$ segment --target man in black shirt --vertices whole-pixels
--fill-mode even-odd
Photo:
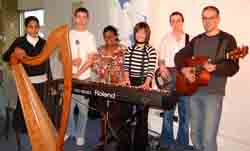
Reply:
[[[211,62],[207,62],[203,64],[203,68],[208,71],[213,76],[206,87],[201,87],[191,96],[190,100],[190,104],[191,138],[195,148],[200,151],[217,151],[217,143],[216,139],[218,131],[219,125],[222,109],[223,98],[225,94],[225,88],[227,80],[227,77],[232,76],[238,72],[239,68],[238,61],[229,60],[225,58],[225,54],[230,51],[231,51],[237,47],[235,38],[231,35],[219,29],[220,16],[218,8],[211,6],[206,6],[202,11],[202,21],[205,32],[195,37],[188,46],[184,48],[179,52],[175,55],[175,61],[176,65],[185,76],[190,82],[194,82],[196,78],[194,74],[190,72],[191,68],[189,67],[184,67],[183,64],[185,59],[194,56],[206,56],[210,58]]]

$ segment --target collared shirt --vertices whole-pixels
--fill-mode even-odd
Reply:
[[[165,66],[170,67],[175,67],[174,58],[176,53],[184,47],[185,47],[185,33],[182,34],[180,41],[177,41],[172,32],[168,33],[167,33],[163,38],[160,44],[159,51],[159,59],[164,61],[165,62]]]
[[[31,36],[28,34],[26,36],[27,41],[35,47],[38,41],[39,41],[39,37],[38,36],[35,38]]]

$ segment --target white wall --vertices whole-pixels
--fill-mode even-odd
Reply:
[[[43,0],[18,0],[18,10],[27,10],[38,9],[43,8]]]
[[[45,16],[46,32],[50,32],[53,29],[63,24],[69,24],[71,23],[72,9],[72,2],[68,0],[43,0],[43,4],[45,11]]]
[[[83,6],[84,7],[85,7],[89,10],[90,16],[90,21],[88,25],[88,29],[95,35],[97,42],[97,46],[100,46],[103,42],[102,32],[104,28],[104,27],[108,25],[110,21],[109,14],[108,9],[109,11],[109,3],[106,1],[108,0],[86,0]]]
[[[45,32],[48,37],[48,33],[49,33],[57,27],[61,25],[66,24],[70,25],[71,24],[72,10],[72,1],[68,0],[43,0],[43,3],[45,11]],[[54,79],[61,78],[62,78],[63,72],[62,64],[61,63],[58,58],[58,51],[54,51],[50,58],[50,63],[52,74]]]

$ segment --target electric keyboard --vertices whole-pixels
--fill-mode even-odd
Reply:
[[[121,101],[126,103],[135,104],[139,104],[151,107],[158,108],[167,109],[171,109],[175,105],[177,101],[177,97],[172,92],[164,90],[146,89],[130,86],[125,86],[110,84],[103,83],[99,82],[95,82],[86,80],[81,80],[73,79],[72,82],[72,93],[82,95],[92,96],[97,97],[101,97],[109,100],[116,101]],[[63,79],[59,79],[57,80],[51,80],[47,83],[49,83],[49,87],[53,87],[60,91],[63,91]]]

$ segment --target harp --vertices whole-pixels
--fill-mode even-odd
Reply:
[[[64,141],[64,136],[67,126],[69,110],[70,110],[71,93],[72,87],[72,74],[71,55],[69,41],[69,27],[66,25],[62,25],[54,30],[49,34],[48,39],[41,53],[34,57],[30,57],[26,56],[19,60],[18,60],[16,56],[17,54],[13,53],[11,56],[10,64],[13,76],[16,83],[17,91],[20,98],[20,101],[24,116],[29,138],[32,146],[32,151],[63,151]],[[63,64],[64,76],[64,83],[63,104],[60,122],[58,133],[52,123],[35,90],[28,78],[28,77],[21,63],[32,65],[36,65],[40,64],[50,57],[50,55],[55,48],[59,48],[60,58]]]

